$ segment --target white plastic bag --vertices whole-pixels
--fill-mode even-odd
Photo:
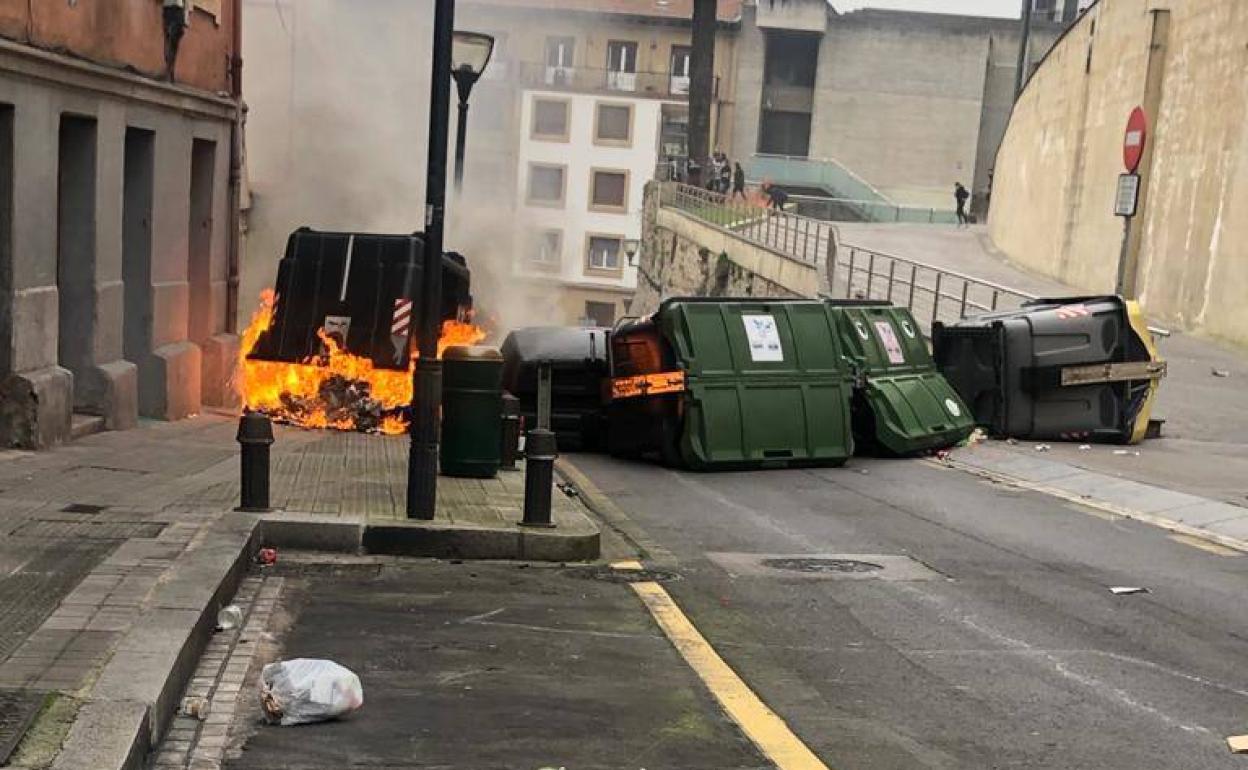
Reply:
[[[332,719],[359,709],[363,704],[362,686],[357,675],[348,669],[332,661],[313,659],[294,659],[267,664],[262,670],[261,683],[261,701],[268,720],[288,726]]]

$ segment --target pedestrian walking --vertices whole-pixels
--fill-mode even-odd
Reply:
[[[739,194],[743,200],[748,200],[745,193],[745,173],[739,162],[735,162],[734,165],[732,180],[732,198],[734,201]]]
[[[960,182],[956,182],[954,192],[956,203],[956,212],[959,226],[969,226],[970,221],[965,209],[967,200],[971,195]]]
[[[725,155],[720,169],[719,192],[726,196],[728,195],[732,184],[733,166]]]

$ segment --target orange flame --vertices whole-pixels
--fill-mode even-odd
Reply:
[[[407,371],[376,368],[371,360],[345,351],[335,339],[317,330],[326,352],[322,357],[312,357],[299,364],[248,359],[261,335],[273,324],[276,293],[267,288],[261,295],[261,303],[241,337],[239,355],[232,383],[245,409],[262,412],[279,421],[304,427],[358,430],[357,416],[328,402],[321,387],[332,378],[340,377],[357,387],[366,384],[369,397],[378,403],[382,415],[374,430],[389,435],[405,433],[408,425],[406,416],[397,412],[411,402],[413,392],[412,377],[416,354]],[[438,358],[450,345],[473,345],[487,337],[485,330],[468,322],[444,321],[438,345]]]

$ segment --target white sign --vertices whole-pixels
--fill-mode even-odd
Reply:
[[[947,398],[944,403],[947,410],[954,418],[961,417],[961,409],[957,403],[951,398]]]
[[[1120,174],[1115,203],[1114,215],[1122,217],[1132,217],[1136,215],[1139,195],[1140,177],[1136,174]]]
[[[742,319],[750,349],[751,358],[755,362],[782,362],[784,358],[783,351],[775,319],[770,315],[743,315]]]
[[[905,364],[904,352],[892,326],[888,321],[879,320],[874,322],[877,336],[884,349],[891,364]]]

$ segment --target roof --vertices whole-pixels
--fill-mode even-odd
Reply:
[[[691,20],[694,0],[468,0],[482,5],[551,11],[595,13],[656,19]],[[740,19],[743,0],[717,0],[717,17],[720,22],[735,22]]]

